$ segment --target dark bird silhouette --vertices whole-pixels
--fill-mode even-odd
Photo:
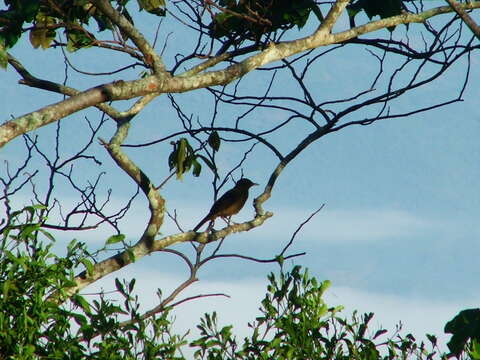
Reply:
[[[241,210],[247,200],[250,187],[258,184],[254,183],[250,180],[246,178],[242,178],[237,182],[235,186],[224,194],[214,203],[209,212],[198,224],[192,231],[196,231],[204,224],[208,221],[212,221],[218,217],[228,218],[237,213]]]

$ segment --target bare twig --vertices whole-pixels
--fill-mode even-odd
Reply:
[[[288,248],[291,246],[296,236],[307,223],[324,208],[325,204],[322,204],[319,208],[309,215],[306,220],[301,223],[294,232],[291,237],[289,241],[282,250],[279,256],[283,257]],[[287,257],[283,258],[287,260]]]

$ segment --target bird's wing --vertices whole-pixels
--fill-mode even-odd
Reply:
[[[243,199],[244,197],[241,191],[238,188],[234,188],[228,191],[217,200],[212,207],[210,211],[210,216],[216,217],[221,216],[230,216],[236,214],[240,210],[244,203],[246,199]]]

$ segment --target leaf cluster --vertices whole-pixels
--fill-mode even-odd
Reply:
[[[138,299],[134,294],[135,279],[127,283],[116,280],[117,291],[124,303],[117,304],[100,293],[91,301],[79,294],[74,295],[68,303],[59,306],[55,299],[70,287],[75,285],[73,273],[83,266],[88,267],[90,255],[83,244],[75,240],[68,245],[65,256],[55,255],[52,248],[54,244],[53,237],[41,228],[42,218],[33,219],[42,206],[32,206],[15,212],[0,242],[0,359],[28,359],[41,358],[64,359],[153,359],[168,358],[172,359],[178,348],[186,343],[182,338],[171,333],[168,311],[163,312],[158,318],[143,320],[140,315]],[[136,320],[129,325],[121,327],[120,316]],[[19,221],[25,213],[30,221]]]
[[[76,359],[185,359],[181,351],[188,343],[185,336],[174,334],[168,308],[150,318],[141,314],[138,297],[135,293],[135,278],[130,281],[115,279],[115,288],[120,300],[114,302],[102,292],[89,299],[79,294],[74,295],[69,302],[59,306],[54,297],[74,285],[74,273],[80,267],[91,268],[90,255],[83,244],[74,240],[68,245],[65,256],[56,256],[52,250],[53,237],[42,228],[41,206],[31,206],[13,213],[0,243],[0,353],[4,358],[21,359],[41,358]],[[480,309],[471,309],[463,311],[445,326],[445,331],[454,335],[448,345],[452,353],[448,355],[439,352],[435,335],[427,335],[430,345],[417,341],[411,333],[403,337],[398,331],[389,336],[386,329],[372,327],[373,312],[360,315],[355,312],[348,319],[339,315],[343,307],[329,308],[323,298],[330,285],[329,281],[319,282],[298,265],[288,272],[281,270],[278,275],[270,274],[266,294],[260,305],[260,315],[250,324],[251,334],[240,343],[235,336],[231,325],[219,327],[216,313],[204,315],[198,326],[200,337],[190,343],[196,359],[295,359],[384,360],[405,359],[446,359],[452,355],[461,358],[479,359]],[[108,243],[123,242],[123,235],[109,238]],[[159,302],[163,295],[158,290]]]
[[[199,349],[194,354],[201,359],[285,359],[330,359],[351,360],[403,359],[412,358],[421,359],[446,358],[446,354],[438,354],[436,347],[436,337],[429,336],[431,344],[430,349],[423,342],[419,343],[410,333],[404,337],[396,333],[388,337],[386,329],[373,329],[370,323],[373,317],[373,313],[358,315],[355,311],[349,320],[338,315],[343,307],[329,308],[323,300],[324,293],[330,285],[329,281],[319,283],[298,265],[289,272],[281,272],[278,277],[272,273],[268,278],[270,282],[267,288],[267,293],[261,304],[260,311],[262,315],[257,318],[255,323],[249,324],[253,332],[250,337],[245,338],[241,346],[234,336],[230,325],[219,329],[217,316],[206,314],[198,327],[202,336],[191,344]]]
[[[202,166],[199,160],[201,160],[216,174],[216,168],[213,162],[203,155],[196,152],[192,147],[186,138],[182,138],[177,141],[171,142],[173,148],[168,158],[168,163],[170,170],[175,169],[175,172],[178,179],[182,180],[184,174],[189,172],[192,168],[192,173],[196,178],[201,174]],[[221,140],[217,131],[213,131],[209,136],[207,142],[214,152],[219,151]]]
[[[314,0],[300,0],[296,1],[282,0],[263,0],[259,1],[247,0],[236,1],[234,0],[220,0],[219,5],[222,11],[214,16],[212,23],[210,24],[211,34],[214,38],[231,37],[239,36],[243,39],[247,39],[258,40],[262,35],[280,30],[286,30],[295,27],[302,28],[306,23],[312,10],[321,21],[322,19],[321,12]]]
[[[351,27],[355,26],[354,17],[359,13],[363,11],[367,15],[369,19],[371,19],[376,16],[380,16],[380,18],[387,18],[393,16],[400,15],[404,8],[403,3],[406,0],[355,0],[350,3],[347,7],[348,14],[350,18]],[[395,27],[392,27],[388,30],[393,31]]]
[[[4,0],[5,9],[0,10],[0,65],[6,68],[6,51],[14,46],[24,32],[28,32],[32,47],[46,49],[53,45],[61,30],[67,39],[67,50],[72,51],[91,46],[97,41],[95,36],[88,28],[95,23],[99,32],[106,30],[113,30],[114,27],[110,20],[101,13],[88,0]],[[165,0],[136,0],[140,9],[159,16],[165,16]],[[126,7],[130,0],[111,0],[113,6],[133,24],[133,20]]]
[[[76,353],[79,349],[78,341],[69,331],[70,326],[69,319],[64,309],[59,308],[54,302],[45,301],[54,291],[62,291],[67,288],[74,285],[72,268],[77,264],[82,248],[73,244],[69,249],[66,257],[56,257],[51,250],[53,244],[51,235],[41,228],[40,219],[34,220],[36,212],[42,207],[31,206],[13,213],[8,227],[3,233],[0,246],[0,353],[6,357],[13,356],[27,359],[36,355],[43,356]],[[60,336],[62,340],[54,349],[52,345]],[[29,220],[20,222],[21,215],[26,215]],[[45,246],[40,239],[45,237],[48,242]]]
[[[402,4],[404,0],[354,0],[347,8],[350,16],[355,16],[359,11],[364,11],[370,20],[375,16],[380,16],[381,19],[385,18],[398,15],[401,13],[403,6]]]
[[[473,309],[467,309],[462,311],[446,324],[444,329],[445,333],[449,333],[453,335],[447,345],[452,354],[458,357],[464,352],[467,352],[472,359],[480,359],[480,308]]]

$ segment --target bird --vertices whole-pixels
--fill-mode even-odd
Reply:
[[[258,184],[246,178],[241,178],[232,189],[229,190],[218,199],[212,206],[209,212],[195,227],[192,231],[197,231],[200,227],[208,221],[214,221],[217,217],[228,218],[238,213],[242,208],[247,200],[250,187]]]

